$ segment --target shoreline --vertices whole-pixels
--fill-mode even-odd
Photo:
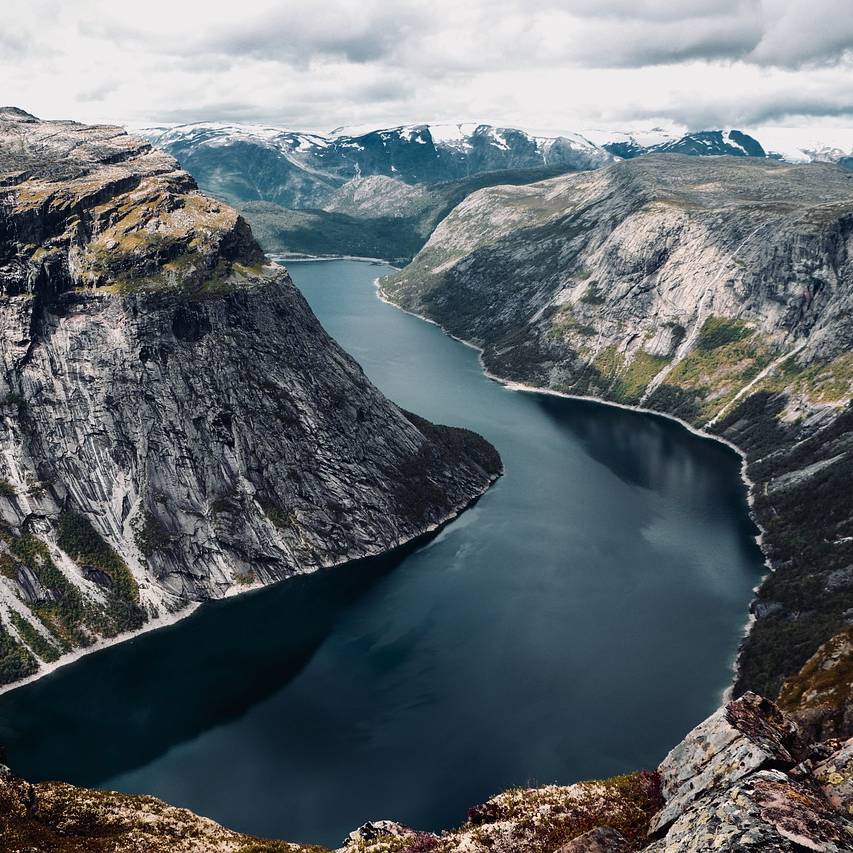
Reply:
[[[391,261],[379,258],[345,255],[297,255],[275,254],[267,253],[267,256],[275,262],[280,264],[306,262],[338,261],[343,260],[386,265],[395,270],[402,269],[393,265]]]
[[[758,531],[754,539],[763,557],[763,563],[766,571],[753,589],[753,598],[766,579],[774,570],[763,545],[766,532],[753,512],[755,484],[747,474],[748,460],[743,450],[725,437],[711,433],[693,425],[674,415],[641,406],[616,402],[589,395],[572,394],[542,387],[534,386],[497,376],[489,371],[483,360],[484,348],[449,332],[438,322],[394,303],[382,293],[379,276],[373,280],[377,298],[382,302],[404,313],[435,326],[450,338],[476,351],[481,372],[490,380],[515,392],[541,394],[594,403],[663,418],[676,422],[693,434],[701,438],[718,442],[736,453],[740,460],[740,478],[746,489],[748,512],[750,519]],[[734,682],[739,674],[738,669],[740,646],[749,635],[756,620],[752,611],[748,609],[747,618],[742,630],[740,642],[733,658],[729,663],[729,668],[735,678],[723,690],[721,696],[723,704],[731,700]]]

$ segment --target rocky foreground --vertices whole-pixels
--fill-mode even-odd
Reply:
[[[360,368],[324,332],[283,268],[267,262],[246,224],[230,207],[199,192],[193,179],[168,155],[114,127],[40,121],[19,109],[0,109],[0,686],[38,673],[70,653],[185,612],[191,604],[394,548],[450,519],[483,492],[502,469],[497,453],[479,435],[438,426],[394,406],[368,381]]]
[[[417,831],[385,819],[363,825],[343,841],[338,853],[623,853],[644,849],[653,853],[734,853],[754,850],[763,853],[840,853],[853,849],[853,739],[818,742],[808,739],[794,721],[770,702],[750,692],[722,708],[688,734],[653,772],[642,772],[601,781],[507,791],[470,810],[464,826],[438,834]],[[60,783],[27,784],[5,768],[0,771],[0,852],[11,853],[34,851],[120,853],[214,853],[318,853],[323,848],[251,838],[153,798],[87,790]]]
[[[384,281],[381,292],[391,301],[440,323],[449,333],[482,346],[484,366],[497,377],[572,395],[591,396],[668,413],[730,441],[746,454],[754,516],[764,530],[763,547],[774,570],[762,584],[752,608],[755,621],[739,655],[736,695],[750,689],[772,697],[821,645],[853,623],[853,243],[853,174],[826,163],[795,166],[754,158],[653,156],[525,186],[487,188],[468,197],[441,223],[411,265]]]

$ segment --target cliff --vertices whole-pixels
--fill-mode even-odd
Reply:
[[[746,455],[755,518],[765,530],[762,544],[774,571],[762,585],[752,608],[755,622],[740,652],[736,693],[751,689],[773,696],[819,647],[853,619],[853,502],[849,485],[853,469],[853,355],[853,182],[849,173],[828,164],[793,166],[751,158],[650,156],[522,187],[494,187],[471,195],[442,222],[410,266],[382,283],[385,298],[436,321],[452,334],[482,346],[484,367],[497,377],[572,395],[592,396],[671,414],[733,443]]]
[[[507,791],[470,810],[463,826],[439,834],[417,831],[386,819],[368,823],[343,838],[339,853],[621,853],[642,849],[654,853],[738,853],[751,850],[778,853],[800,853],[804,850],[843,853],[853,845],[853,741],[812,742],[773,703],[751,693],[723,707],[689,733],[652,772],[641,772],[606,780]],[[183,809],[173,808],[154,798],[87,790],[60,783],[30,784],[0,766],[0,853],[31,851],[125,853],[132,851],[183,853],[322,853],[320,848],[259,839],[233,832]]]
[[[452,517],[479,495],[500,472],[499,456],[482,438],[466,431],[435,426],[395,407],[372,386],[359,367],[326,335],[283,268],[267,261],[244,221],[230,207],[203,194],[170,156],[114,127],[40,121],[18,109],[0,110],[0,587],[0,684],[13,682],[80,648],[186,612],[191,604],[393,548]]]

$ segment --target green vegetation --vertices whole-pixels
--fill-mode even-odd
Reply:
[[[285,510],[271,503],[262,503],[262,509],[268,518],[277,529],[286,530],[294,526],[298,520],[295,511],[291,510]]]
[[[15,640],[4,624],[0,621],[0,684],[8,684],[34,674],[38,669],[38,664],[33,654],[24,646]]]
[[[749,334],[746,324],[742,321],[729,319],[724,317],[711,316],[706,319],[699,333],[696,344],[697,349],[705,351],[711,351],[726,345],[740,340]]]
[[[87,615],[87,610],[79,591],[54,564],[46,544],[31,534],[16,536],[6,528],[0,528],[0,540],[6,544],[8,551],[0,560],[3,573],[13,579],[17,578],[17,565],[22,565],[29,569],[42,587],[49,592],[50,598],[31,605],[31,609],[55,637],[64,651],[74,646],[87,645],[90,641],[84,625]]]
[[[554,339],[559,339],[574,334],[584,337],[592,337],[596,335],[596,331],[592,326],[580,322],[574,315],[571,306],[563,305],[558,310],[551,323],[551,327],[548,332],[548,337]]]
[[[624,356],[618,351],[616,347],[611,345],[598,352],[592,362],[592,365],[598,372],[603,379],[608,380],[613,379],[624,363]]]
[[[111,578],[113,592],[118,596],[128,601],[139,602],[139,591],[135,579],[124,561],[113,548],[106,543],[84,516],[69,512],[63,512],[60,517],[57,544],[78,563],[91,565],[106,573]]]
[[[146,510],[134,526],[134,536],[136,544],[140,551],[146,558],[151,557],[154,553],[168,545],[171,539],[167,530],[151,512]]]
[[[256,576],[253,570],[250,569],[245,572],[235,574],[234,577],[235,582],[239,585],[249,585],[255,582]]]
[[[39,658],[48,663],[53,662],[60,657],[61,651],[41,634],[28,620],[15,611],[10,611],[10,618],[19,635],[27,645]]]
[[[650,381],[660,372],[670,359],[666,357],[653,355],[641,350],[635,354],[633,359],[618,379],[614,391],[619,394],[618,399],[627,402],[638,402]]]
[[[16,496],[16,490],[13,484],[8,480],[4,479],[0,479],[0,497],[13,498]]]
[[[847,352],[828,362],[817,362],[807,366],[799,365],[794,357],[788,359],[780,365],[757,386],[761,390],[779,392],[783,391],[804,393],[814,402],[831,402],[848,399],[853,395],[853,353]]]
[[[694,349],[672,367],[666,378],[666,384],[694,393],[690,419],[707,420],[717,414],[727,402],[772,361],[773,354],[766,346],[758,334],[750,332],[742,322],[712,317],[705,321]],[[681,412],[672,412],[685,418],[687,411],[680,405]],[[657,397],[657,405],[662,405],[665,398]],[[687,402],[682,398],[680,404]]]
[[[656,388],[646,401],[646,405],[650,408],[671,414],[688,422],[695,422],[700,419],[701,411],[701,403],[706,392],[693,388],[684,388],[673,384],[663,383]]]
[[[139,591],[136,581],[123,559],[100,536],[85,517],[71,512],[63,512],[60,517],[57,544],[78,564],[93,567],[109,577],[111,586],[107,591],[108,612],[105,619],[92,615],[93,620],[99,630],[108,636],[112,636],[123,631],[139,628],[145,622],[145,615],[139,605]]]

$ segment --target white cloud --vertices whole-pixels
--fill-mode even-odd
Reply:
[[[343,124],[390,124],[422,120],[476,120],[568,130],[590,127],[620,128],[665,123],[694,127],[806,122],[799,117],[825,117],[830,128],[853,125],[853,95],[851,89],[853,22],[848,0],[550,0],[331,0],[321,4],[275,0],[244,0],[232,5],[192,0],[147,0],[142,8],[107,0],[4,0],[4,27],[0,37],[0,99],[43,116],[133,123],[211,119],[266,122],[320,130]]]

